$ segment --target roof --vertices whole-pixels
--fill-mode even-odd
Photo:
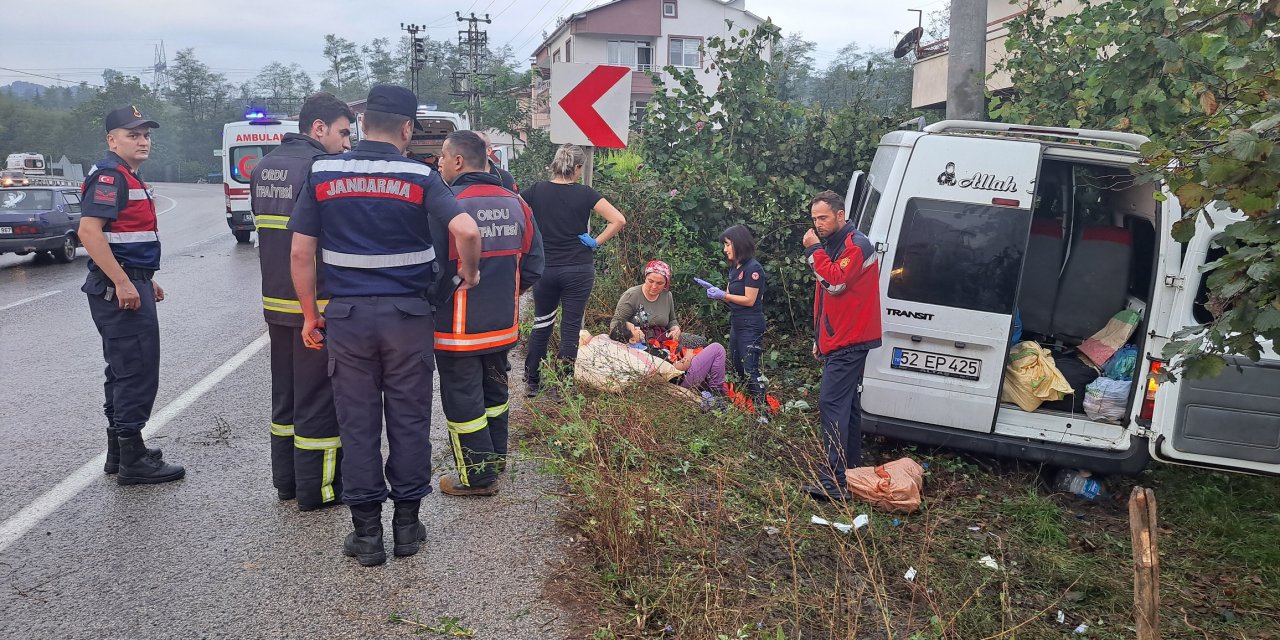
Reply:
[[[532,55],[536,56],[537,52],[548,46],[553,41],[558,38],[562,31],[569,28],[571,24],[583,18],[592,13],[631,0],[611,0],[595,7],[571,14],[564,20],[533,50]],[[765,19],[745,9],[740,9],[744,14],[758,21],[763,23]],[[728,5],[737,0],[709,0],[719,4]]]

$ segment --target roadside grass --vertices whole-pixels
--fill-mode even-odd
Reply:
[[[559,579],[558,594],[579,611],[591,612],[575,637],[612,638],[780,639],[899,638],[906,640],[971,640],[975,638],[1132,638],[1131,556],[1126,505],[1129,490],[1138,483],[1155,488],[1161,521],[1162,638],[1280,638],[1280,482],[1270,479],[1161,466],[1139,478],[1107,480],[1110,496],[1093,503],[1050,492],[1042,480],[1050,471],[1035,466],[869,439],[865,463],[878,463],[908,455],[927,465],[924,506],[914,514],[894,516],[861,503],[817,504],[798,490],[811,477],[820,443],[814,419],[805,412],[783,412],[766,426],[739,412],[707,413],[672,398],[662,382],[635,386],[626,397],[562,387],[560,402],[541,400],[527,404],[529,431],[537,457],[567,483],[568,520],[578,542],[568,573]],[[871,524],[850,534],[810,523],[811,515],[846,524],[865,512]],[[996,562],[995,570],[979,563],[986,555]]]

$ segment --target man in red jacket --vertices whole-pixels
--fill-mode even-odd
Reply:
[[[845,500],[845,469],[859,466],[861,459],[860,402],[859,391],[868,351],[881,345],[881,312],[879,294],[877,254],[873,245],[846,217],[842,195],[825,190],[811,200],[811,212],[814,228],[807,231],[803,239],[807,260],[817,278],[814,310],[815,336],[814,354],[824,362],[820,392],[820,410],[827,460],[819,472],[819,485],[806,485],[805,490],[818,499]]]

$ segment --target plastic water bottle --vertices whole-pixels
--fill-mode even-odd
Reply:
[[[1089,472],[1080,470],[1062,469],[1055,478],[1053,485],[1055,491],[1069,493],[1083,499],[1091,501],[1096,500],[1102,493],[1102,486],[1100,482],[1090,477]]]

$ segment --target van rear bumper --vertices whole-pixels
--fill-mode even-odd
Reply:
[[[1100,473],[1116,475],[1136,475],[1146,468],[1151,460],[1147,437],[1131,436],[1129,449],[1122,451],[1110,451],[1036,441],[1031,439],[963,431],[951,428],[868,414],[862,412],[862,432],[929,445],[953,448],[990,455],[1045,463],[1063,467],[1085,469]]]

